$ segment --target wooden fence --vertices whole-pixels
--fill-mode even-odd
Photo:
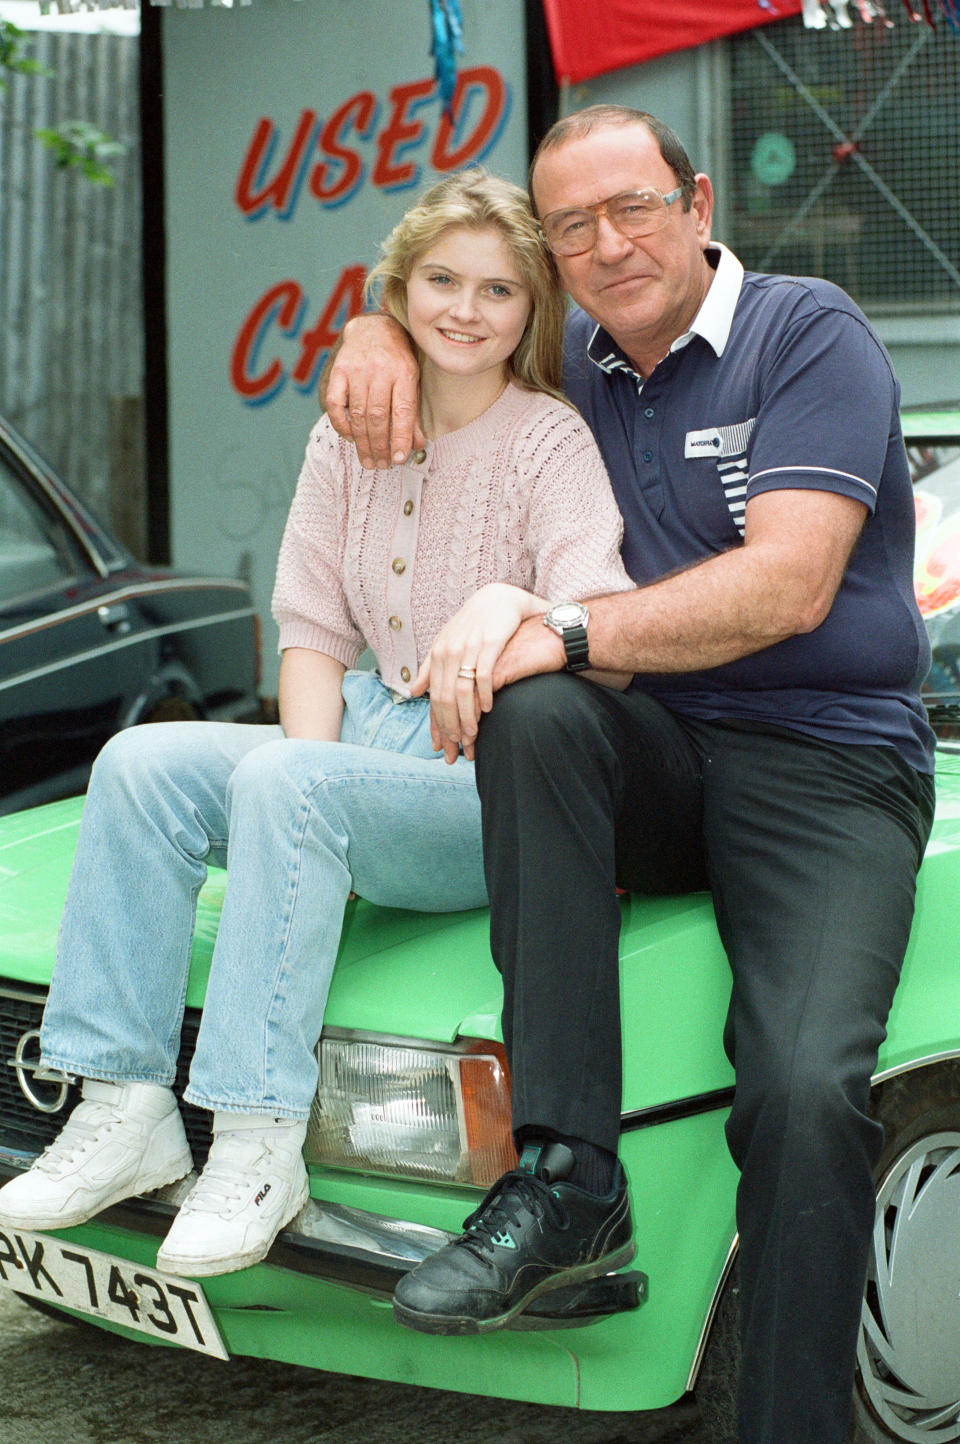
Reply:
[[[138,39],[126,36],[46,33],[31,36],[29,53],[53,73],[48,77],[12,75],[0,97],[0,411],[22,431],[105,520],[111,520],[134,550],[143,555],[143,345]],[[57,170],[53,157],[34,137],[35,130],[75,119],[87,121],[122,142],[127,150],[110,166],[116,182],[112,188],[90,184],[77,170]]]

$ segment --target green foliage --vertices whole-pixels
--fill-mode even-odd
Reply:
[[[36,138],[53,153],[58,170],[77,169],[91,183],[109,186],[115,184],[106,162],[124,152],[125,146],[87,122],[74,120],[35,132]],[[5,19],[0,18],[0,93],[7,87],[4,72],[48,77],[53,73],[38,62],[22,54],[27,37],[23,31]]]
[[[104,162],[124,151],[123,145],[95,127],[83,121],[68,121],[55,128],[37,130],[35,134],[45,147],[53,152],[58,169],[77,168],[92,183],[112,186],[114,181]]]
[[[49,71],[38,62],[20,54],[26,40],[25,33],[6,19],[0,18],[0,71],[4,69],[21,74],[50,75]],[[6,89],[6,81],[0,72],[0,90]]]

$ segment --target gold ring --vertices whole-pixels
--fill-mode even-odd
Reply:
[[[461,667],[458,672],[458,676],[462,678],[471,680],[475,679],[476,673],[475,669],[466,667]]]

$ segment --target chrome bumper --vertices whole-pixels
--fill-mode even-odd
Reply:
[[[401,1276],[456,1236],[445,1231],[356,1209],[310,1199],[288,1228],[279,1235],[265,1261],[272,1266],[389,1300]],[[522,1330],[584,1326],[621,1311],[638,1307],[647,1297],[647,1278],[637,1271],[607,1275],[579,1285],[553,1290],[532,1303],[509,1327]],[[197,1177],[191,1176],[148,1196],[133,1198],[103,1211],[97,1221],[143,1234],[165,1235],[181,1202]],[[15,1176],[33,1161],[25,1156],[0,1151],[0,1182]]]

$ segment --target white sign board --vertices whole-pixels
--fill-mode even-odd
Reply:
[[[516,0],[461,0],[465,42],[449,116],[435,85],[428,0],[257,0],[247,8],[169,9],[163,16],[171,538],[175,565],[250,577],[264,624],[264,692],[276,691],[276,631],[268,613],[277,549],[310,428],[318,413],[317,382],[324,361],[345,320],[360,308],[363,278],[378,255],[378,243],[414,198],[440,174],[477,162],[522,184],[527,161],[523,6]]]

